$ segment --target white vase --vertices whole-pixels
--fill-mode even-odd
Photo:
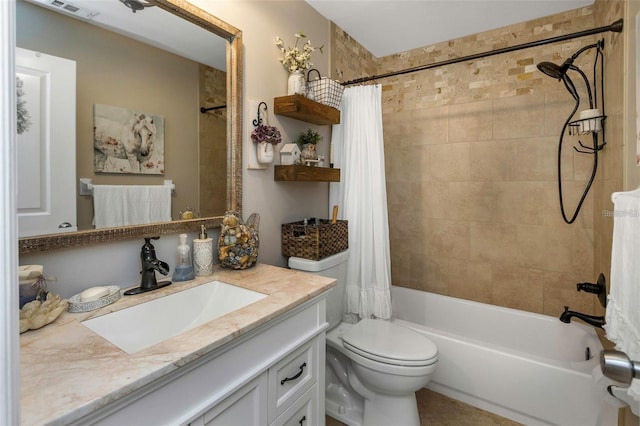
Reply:
[[[270,164],[273,160],[274,153],[273,144],[266,142],[259,142],[256,146],[257,161],[262,164]]]
[[[306,83],[304,75],[302,70],[297,70],[290,73],[288,80],[288,95],[298,94],[305,95],[306,89],[305,90]]]

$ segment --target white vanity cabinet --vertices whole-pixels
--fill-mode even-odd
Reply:
[[[259,425],[286,425],[307,426],[324,424],[324,380],[325,358],[325,297],[321,295],[285,313],[192,362],[176,368],[173,372],[138,390],[100,409],[77,420],[75,424],[95,424],[114,425],[137,424],[172,425],[236,425],[240,426]]]

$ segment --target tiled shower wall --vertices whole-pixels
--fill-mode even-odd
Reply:
[[[624,65],[624,33],[608,33],[605,37],[606,66],[605,85],[607,124],[607,146],[601,155],[602,170],[595,185],[594,192],[595,210],[594,208],[595,250],[594,258],[596,271],[605,273],[608,279],[611,263],[611,252],[613,229],[613,217],[606,213],[613,211],[613,204],[610,197],[613,192],[624,190],[623,183],[624,137],[623,133],[624,123],[623,99],[624,95],[624,79],[620,78]],[[623,17],[624,9],[624,2],[619,0],[596,3],[595,16],[597,16],[596,25],[601,26],[607,25]],[[624,25],[633,25],[633,18],[627,18]],[[596,302],[596,312],[605,312]]]
[[[204,173],[199,173],[200,178],[199,187],[199,196],[200,204],[198,208],[201,217],[220,216],[226,211],[226,191],[221,190],[221,183],[226,182],[227,170],[226,160],[227,114],[227,109],[219,109],[210,111],[200,116],[199,125],[200,129],[199,152],[199,169],[208,171]],[[200,63],[199,70],[199,105],[210,107],[224,105],[226,101],[226,72],[211,67]]]
[[[559,316],[564,305],[586,313],[593,312],[593,296],[576,292],[576,282],[594,281],[594,212],[593,193],[587,198],[576,223],[567,226],[561,218],[558,200],[556,161],[559,135],[564,121],[572,109],[573,100],[561,83],[542,74],[534,66],[541,61],[560,63],[581,47],[594,42],[596,37],[586,37],[382,80],[385,152],[393,284],[524,310]],[[342,80],[392,71],[592,28],[595,24],[592,6],[382,58],[374,58],[335,25],[332,49],[333,77]],[[565,144],[562,162],[566,210],[571,214],[591,172],[592,156],[574,153],[571,140]],[[590,69],[594,57],[591,52],[582,56],[577,64]]]

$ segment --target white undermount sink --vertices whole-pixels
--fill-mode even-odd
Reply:
[[[102,316],[82,322],[82,324],[124,351],[131,354],[151,346],[267,297],[265,294],[218,281],[208,283]]]

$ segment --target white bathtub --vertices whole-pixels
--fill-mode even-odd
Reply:
[[[427,387],[439,393],[527,425],[598,426],[617,426],[617,408],[605,400],[605,378],[596,384],[591,374],[595,367],[599,372],[599,354],[602,347],[592,327],[576,323],[564,324],[554,317],[505,308],[394,286],[392,292],[394,321],[426,334],[439,348],[439,360],[436,373]],[[591,359],[584,359],[588,347]]]

